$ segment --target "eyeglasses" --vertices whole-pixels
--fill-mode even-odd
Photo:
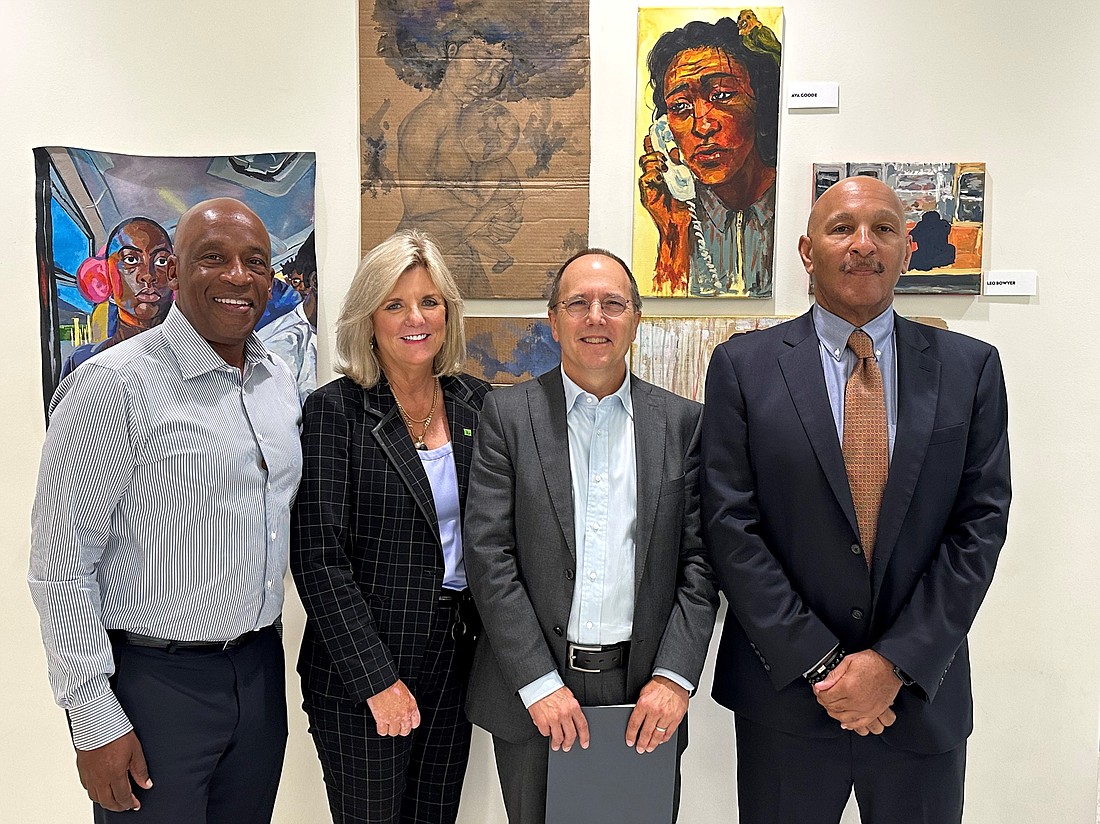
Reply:
[[[570,316],[578,319],[587,316],[592,304],[599,304],[602,314],[607,317],[617,317],[622,315],[629,307],[632,301],[617,296],[613,296],[602,300],[596,300],[590,301],[580,297],[576,297],[561,301],[555,306],[562,306]]]

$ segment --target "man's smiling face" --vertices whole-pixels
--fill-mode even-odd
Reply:
[[[609,386],[612,393],[622,382],[626,372],[625,358],[637,331],[641,313],[631,301],[631,286],[627,274],[616,261],[598,254],[588,254],[573,261],[563,273],[557,294],[562,302],[579,297],[591,302],[615,298],[628,304],[627,310],[617,317],[607,317],[599,303],[592,303],[583,317],[573,318],[560,303],[548,313],[554,338],[561,346],[563,368],[572,380],[586,390],[602,396],[598,390]]]
[[[270,239],[262,221],[242,203],[227,198],[204,202],[181,217],[176,236],[175,254],[169,259],[169,284],[176,292],[176,304],[195,329],[228,364],[242,367],[244,344],[264,312],[271,290],[273,275],[270,263]]]

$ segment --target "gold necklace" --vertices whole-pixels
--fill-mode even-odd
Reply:
[[[396,391],[393,393],[396,404],[410,434],[414,440],[414,447],[418,450],[426,450],[425,438],[432,421],[436,407],[439,390],[439,383],[437,378],[434,382],[433,397],[431,406],[428,416],[422,420],[412,418],[406,411],[397,397]],[[413,429],[413,423],[422,425],[422,431],[418,437]]]

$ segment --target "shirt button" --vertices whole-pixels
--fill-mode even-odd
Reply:
[[[273,531],[271,534],[271,537],[273,540],[277,538],[277,532]]]
[[[594,532],[598,532],[600,528],[600,524],[598,522],[592,524],[592,528]]]
[[[595,399],[591,396],[587,396],[586,399],[586,403],[591,404],[593,403]]]
[[[598,436],[603,436],[607,433],[603,430],[598,430],[597,433]]]
[[[591,629],[593,626],[593,622],[589,621],[585,624],[586,628]]]
[[[602,478],[600,474],[596,474],[594,477],[594,482],[599,483],[600,482]]]
[[[853,608],[850,613],[853,619],[858,620],[862,620],[864,616],[864,612],[858,608]]]
[[[850,550],[854,555],[858,555],[862,554],[862,550],[861,546],[857,543],[853,543],[850,548]]]
[[[258,440],[262,442],[263,440],[264,442],[264,438],[262,434],[258,435]]]
[[[597,572],[591,572],[589,576],[591,580],[596,580],[597,576]]]
[[[272,581],[268,580],[265,585],[269,588],[272,586]]]

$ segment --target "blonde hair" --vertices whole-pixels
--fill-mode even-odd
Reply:
[[[401,275],[413,266],[423,266],[444,300],[446,317],[443,345],[433,361],[433,375],[438,376],[460,374],[466,359],[463,299],[438,246],[431,236],[417,228],[397,232],[373,248],[362,260],[348,290],[336,326],[336,370],[365,388],[375,387],[382,375],[382,369],[374,348],[374,325],[372,315],[389,296]]]

